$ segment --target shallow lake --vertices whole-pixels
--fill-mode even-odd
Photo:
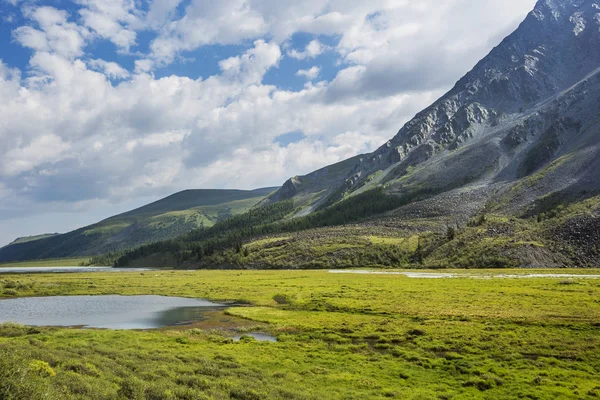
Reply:
[[[102,267],[91,267],[69,266],[51,266],[45,267],[0,267],[0,274],[14,274],[45,273],[74,273],[97,272],[121,272],[142,271],[146,271],[151,269],[137,268],[124,268]]]
[[[148,295],[138,296],[102,295],[104,296],[70,296],[34,297],[0,300],[0,322],[13,322],[25,325],[46,326],[81,326],[91,328],[130,329],[152,329],[167,326],[183,325],[201,321],[205,313],[217,310],[222,310],[230,306],[197,299]]]

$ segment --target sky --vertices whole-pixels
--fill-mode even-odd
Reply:
[[[402,125],[444,93],[520,23],[535,4],[535,0],[153,0],[0,0],[0,246],[25,235],[69,231],[185,189],[210,188],[248,189],[280,185],[286,180],[361,153],[373,151],[395,135]]]

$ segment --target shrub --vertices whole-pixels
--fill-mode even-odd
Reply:
[[[29,369],[40,376],[45,377],[52,377],[56,376],[56,373],[50,366],[47,362],[40,360],[34,360],[29,363]]]
[[[293,303],[293,299],[292,296],[283,294],[277,294],[273,296],[273,300],[278,304],[283,305],[289,305]]]
[[[446,233],[447,239],[448,241],[452,241],[454,240],[456,236],[456,232],[455,228],[452,227],[448,227],[447,230],[447,235]]]
[[[14,281],[8,280],[9,281],[5,281],[3,286],[4,286],[5,289],[13,289],[17,288],[18,284],[18,283]]]
[[[262,397],[256,392],[252,390],[246,389],[235,389],[231,390],[230,395],[231,399],[242,400],[261,400]]]
[[[144,399],[144,382],[137,378],[133,377],[126,377],[121,381],[119,389],[117,393],[120,399]]]
[[[54,392],[47,382],[47,376],[53,376],[54,371],[50,368],[48,364],[38,360],[33,361],[29,364],[23,356],[15,351],[4,346],[0,346],[0,399],[28,400],[33,399],[45,399],[47,400],[60,399],[60,395]],[[41,376],[43,373],[46,377]]]
[[[23,336],[27,334],[29,329],[22,325],[9,322],[4,323],[0,323],[0,337],[16,337]]]
[[[411,336],[422,336],[426,335],[426,332],[422,330],[418,329],[412,329],[408,331],[407,334]]]

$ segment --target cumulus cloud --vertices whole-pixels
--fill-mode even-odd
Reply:
[[[88,61],[88,66],[92,69],[103,72],[105,75],[111,79],[125,79],[129,77],[130,73],[126,69],[122,67],[118,64],[114,62],[110,62],[100,59],[94,59]]]
[[[150,3],[148,12],[145,17],[145,23],[149,26],[155,29],[158,29],[164,26],[164,24],[170,21],[174,15],[175,11],[182,1],[183,0],[155,0]]]
[[[0,166],[0,170],[3,175],[10,177],[29,170],[35,166],[47,163],[59,161],[65,152],[70,148],[69,144],[64,142],[61,138],[54,134],[47,134],[35,138],[29,143],[24,146],[11,149],[6,153]]]
[[[138,59],[140,60],[135,60],[134,66],[135,64],[134,72],[137,74],[144,73],[148,73],[152,71],[154,67],[154,63],[153,60],[147,59]]]
[[[310,42],[303,51],[299,51],[294,49],[288,52],[288,56],[299,60],[303,60],[308,58],[311,59],[316,57],[323,53],[327,48],[326,46],[322,45],[319,41],[315,39]]]
[[[226,59],[218,62],[224,77],[242,80],[245,84],[260,83],[266,71],[272,67],[276,66],[281,58],[281,52],[279,46],[273,43],[267,43],[262,40],[257,40],[254,44],[254,48],[247,51],[243,55]]]
[[[302,69],[297,71],[296,75],[304,77],[308,80],[312,80],[316,79],[319,75],[321,70],[320,67],[314,66],[309,69]]]
[[[33,9],[26,9],[24,13],[26,17],[30,18],[38,27],[39,29],[29,26],[23,26],[16,29],[13,33],[15,40],[25,47],[28,47],[36,51],[47,51],[52,52],[67,58],[74,58],[83,55],[83,48],[86,43],[86,38],[89,34],[88,30],[72,22],[68,21],[69,14],[65,11],[46,6]]]
[[[191,4],[186,8],[186,12],[184,17],[167,25],[160,35],[151,44],[152,57],[160,63],[171,63],[179,52],[193,50],[201,46],[211,44],[237,44],[245,40],[259,37],[267,33],[267,25],[262,15],[250,6],[246,0],[216,1],[192,0]]]
[[[142,24],[137,15],[137,8],[134,0],[77,0],[84,7],[78,11],[81,16],[83,24],[97,35],[102,38],[109,40],[117,46],[121,51],[128,52],[132,46],[136,44],[137,33],[134,29]]]

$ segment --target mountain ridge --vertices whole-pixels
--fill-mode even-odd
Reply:
[[[469,72],[459,80],[451,90],[404,125],[394,137],[371,154],[362,156],[344,179],[337,182],[336,190],[330,190],[325,194],[333,197],[326,202],[316,190],[303,189],[303,197],[315,196],[312,202],[330,204],[356,192],[360,193],[363,186],[371,188],[379,184],[385,184],[406,174],[407,170],[447,151],[457,150],[482,134],[502,124],[516,119],[580,81],[600,65],[599,29],[600,25],[600,6],[593,0],[573,0],[559,3],[548,0],[540,0],[516,30],[497,46]],[[297,177],[289,181],[282,186],[310,186]],[[294,198],[289,193],[282,195],[281,190],[273,198]],[[550,56],[557,53],[561,55],[559,60]],[[576,14],[579,23],[572,22]],[[296,200],[302,206],[302,199]]]
[[[255,206],[266,196],[272,193],[276,187],[251,190],[229,190],[207,189],[185,190],[130,211],[113,216],[93,224],[62,234],[36,238],[35,240],[14,242],[0,249],[0,261],[14,261],[34,259],[92,256],[110,252],[121,251],[154,241],[172,238],[201,227],[210,227],[217,221],[232,215],[237,215]]]

